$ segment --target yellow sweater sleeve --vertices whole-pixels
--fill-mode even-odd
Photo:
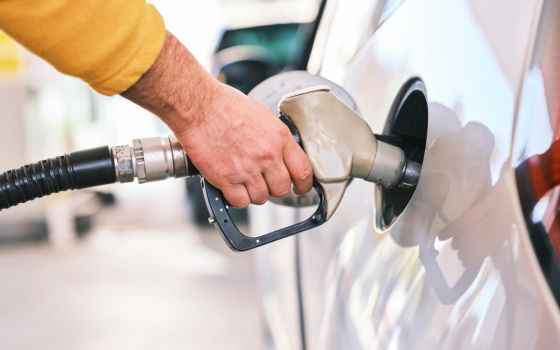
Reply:
[[[106,95],[118,94],[131,86],[152,66],[163,46],[165,35],[165,27],[162,19],[156,8],[142,0],[0,0],[0,28],[23,45],[50,63],[61,72],[81,78],[97,91]]]

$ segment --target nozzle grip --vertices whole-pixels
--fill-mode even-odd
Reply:
[[[208,210],[211,216],[212,222],[218,228],[220,233],[225,241],[232,250],[239,251],[244,251],[259,247],[275,241],[310,229],[322,225],[326,220],[326,216],[327,206],[324,192],[321,186],[315,181],[313,186],[319,196],[319,203],[317,209],[311,217],[304,221],[266,234],[258,237],[249,237],[240,232],[229,214],[230,207],[224,197],[221,191],[202,178],[201,184]]]

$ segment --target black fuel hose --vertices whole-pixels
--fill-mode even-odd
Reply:
[[[0,210],[6,209],[28,201],[62,191],[80,189],[113,183],[117,181],[112,154],[109,147],[105,146],[76,152],[30,164],[0,174]]]

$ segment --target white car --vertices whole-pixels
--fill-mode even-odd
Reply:
[[[553,0],[369,0],[326,0],[307,69],[341,85],[353,96],[364,118],[376,134],[389,136],[403,147],[409,157],[424,163],[416,191],[380,190],[373,184],[358,180],[352,181],[334,217],[322,226],[256,250],[258,271],[270,347],[280,349],[547,349],[560,347],[560,262],[560,225],[556,218],[559,193],[554,187],[560,178],[560,148],[553,142],[560,137],[560,2]],[[303,211],[273,205],[255,209],[251,216],[253,230],[263,233],[305,218]]]

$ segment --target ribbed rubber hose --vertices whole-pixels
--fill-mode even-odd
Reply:
[[[108,184],[116,182],[116,176],[110,147],[105,146],[88,150],[76,152],[30,164],[0,174],[0,210],[6,209],[28,201],[59,192]]]

